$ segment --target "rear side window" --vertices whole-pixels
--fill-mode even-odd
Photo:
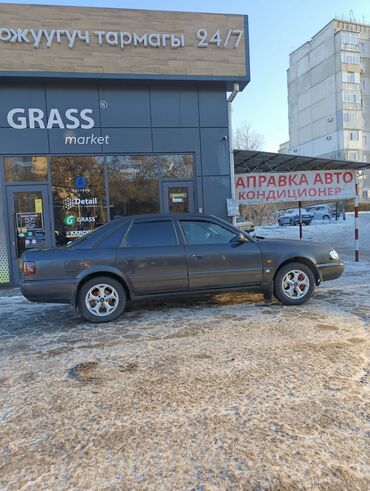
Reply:
[[[138,222],[134,223],[128,233],[126,240],[128,247],[144,247],[167,246],[174,246],[178,245],[177,237],[174,228],[173,221],[149,221],[147,222]]]
[[[100,248],[117,248],[120,246],[123,236],[126,231],[128,227],[128,224],[124,224],[124,225],[120,227],[103,239],[95,244],[95,247]]]

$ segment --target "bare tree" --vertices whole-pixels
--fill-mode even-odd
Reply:
[[[239,150],[261,150],[265,143],[263,135],[258,133],[253,130],[250,123],[244,122],[240,127],[236,129],[234,135],[233,148]]]
[[[235,131],[234,135],[233,148],[239,150],[261,150],[265,143],[263,135],[258,133],[253,130],[250,123],[245,122]],[[264,223],[271,223],[273,220],[274,212],[276,207],[270,204],[256,205],[240,205],[240,212],[241,216],[248,220],[252,220],[256,227]]]

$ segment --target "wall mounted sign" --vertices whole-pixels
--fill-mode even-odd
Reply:
[[[356,193],[355,188],[355,178],[354,171],[332,170],[328,171],[314,171],[279,173],[256,173],[240,174],[235,176],[236,198],[239,203],[246,204],[258,204],[278,202],[315,201],[349,199],[355,197]]]
[[[58,76],[68,73],[83,73],[118,74],[123,78],[128,75],[150,75],[186,78],[209,77],[215,79],[233,80],[244,86],[249,80],[248,43],[248,31],[247,16],[235,15],[115,9],[53,6],[1,4],[0,9],[0,74],[6,72],[58,72]]]

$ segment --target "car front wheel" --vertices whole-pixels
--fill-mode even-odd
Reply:
[[[288,263],[277,272],[274,282],[275,296],[281,302],[286,305],[300,305],[308,301],[312,295],[315,287],[315,279],[313,273],[309,267],[301,263]]]
[[[78,305],[81,315],[88,321],[96,323],[100,323],[112,321],[118,318],[124,311],[126,303],[126,296],[125,291],[121,283],[111,277],[100,276],[91,279],[84,283],[80,289],[78,295]]]
[[[323,219],[324,222],[330,222],[330,216],[328,215],[324,215],[322,219]]]

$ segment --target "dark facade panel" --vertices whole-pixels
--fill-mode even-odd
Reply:
[[[151,123],[150,110],[149,88],[122,87],[101,85],[99,91],[101,123],[102,127],[150,127]]]
[[[194,127],[199,126],[197,89],[155,88],[152,88],[150,92],[151,102],[151,109],[152,123],[153,127]]]
[[[203,175],[223,175],[230,174],[229,163],[229,152],[228,129],[227,127],[223,128],[200,128],[201,138],[202,167]]]
[[[222,218],[226,218],[227,214],[226,199],[230,197],[231,193],[230,186],[230,176],[218,176],[216,177],[203,177],[204,210],[204,213],[209,213],[218,216]]]
[[[36,129],[27,129],[19,130],[11,128],[0,128],[0,154],[8,155],[17,154],[34,155],[48,153],[49,149],[48,144],[48,138],[46,130]]]
[[[203,89],[199,89],[199,104],[200,126],[205,127],[228,127],[228,119],[226,97],[225,91],[221,90]]]
[[[10,127],[7,121],[7,116],[9,111],[15,108],[27,109],[30,108],[39,108],[46,113],[45,91],[43,86],[36,86],[29,84],[13,84],[0,84],[0,127]]]
[[[57,108],[63,117],[64,112],[68,109],[75,108],[80,111],[87,108],[92,110],[92,118],[94,119],[96,127],[100,126],[100,115],[98,86],[96,84],[88,85],[51,85],[51,84],[46,87],[46,97],[48,113],[53,108]]]
[[[102,128],[102,136],[108,135],[107,143],[103,143],[103,151],[105,154],[114,153],[148,153],[152,152],[152,145],[151,128]]]

